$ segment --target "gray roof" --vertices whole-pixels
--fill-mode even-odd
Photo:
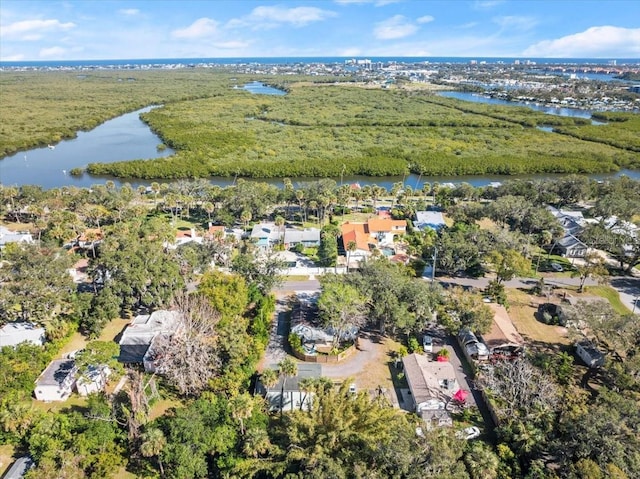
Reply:
[[[301,230],[289,228],[285,230],[284,237],[284,242],[288,244],[293,243],[316,242],[320,242],[320,230],[316,228],[312,228]]]
[[[459,390],[453,365],[449,362],[430,361],[426,356],[414,353],[402,358],[406,378],[409,384],[416,405],[434,400],[446,402]]]
[[[119,342],[120,350],[119,361],[126,363],[142,363],[145,355],[154,338],[159,334],[172,334],[179,326],[180,313],[173,311],[160,310],[154,312],[150,315],[142,315],[136,316],[129,326],[125,329]]]
[[[564,235],[564,237],[557,241],[557,245],[567,249],[577,248],[588,248],[587,245],[571,234]]]
[[[317,378],[321,377],[322,365],[317,363],[297,363],[298,373],[295,377],[287,377],[284,392],[293,391],[299,391],[299,381],[305,378]],[[269,391],[280,392],[282,387],[283,378],[279,378],[278,382],[276,385],[269,389]],[[272,368],[277,370],[277,365]]]
[[[22,322],[14,322],[7,324],[0,329],[0,347],[9,346],[15,346],[25,341],[37,345],[43,345],[45,338],[45,329],[38,326],[32,323]]]
[[[57,386],[61,389],[63,389],[66,382],[67,384],[76,373],[75,361],[71,359],[59,359],[57,360],[53,360],[41,374],[35,383],[39,386]]]
[[[34,464],[33,460],[29,457],[25,456],[17,459],[3,477],[3,479],[22,479],[26,473]]]

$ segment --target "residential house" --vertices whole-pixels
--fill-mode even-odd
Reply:
[[[99,392],[104,390],[109,376],[111,375],[111,371],[109,367],[105,365],[97,365],[93,366],[89,366],[88,371],[76,379],[75,388],[79,395],[85,397],[90,394]]]
[[[603,366],[605,361],[605,355],[594,346],[591,342],[587,340],[583,340],[576,343],[576,352],[581,359],[591,368],[595,368]]]
[[[306,248],[309,247],[318,247],[320,244],[320,237],[321,231],[316,228],[306,228],[302,230],[290,228],[286,228],[284,234],[284,243],[286,248],[289,249],[301,244]]]
[[[74,359],[58,359],[52,361],[37,379],[34,393],[37,400],[48,402],[53,401],[65,401],[71,394],[76,381],[77,370]]]
[[[31,233],[27,232],[14,232],[3,226],[0,226],[0,250],[4,248],[7,244],[12,243],[33,243],[34,241]]]
[[[493,319],[490,330],[486,333],[482,334],[483,341],[489,350],[491,360],[504,359],[514,359],[521,356],[524,352],[525,342],[514,326],[505,307],[496,303],[487,304],[493,313]]]
[[[174,334],[178,329],[180,325],[180,314],[176,311],[159,310],[147,315],[140,315],[135,318],[123,332],[119,343],[120,347],[120,354],[118,360],[126,364],[136,363],[144,365],[145,370],[153,372],[155,369],[151,347],[154,341],[159,335],[166,334]]]
[[[279,411],[282,405],[283,411],[305,410],[309,410],[314,394],[300,389],[300,382],[306,378],[317,378],[321,377],[321,365],[316,363],[298,363],[297,376],[285,378],[281,376],[276,384],[272,387],[268,387],[258,381],[256,388],[257,393],[265,397],[270,411]]]
[[[588,246],[572,234],[566,234],[562,238],[555,242],[551,247],[550,253],[569,258],[580,258],[585,257],[588,251]]]
[[[284,236],[284,229],[272,223],[257,223],[253,228],[250,235],[250,239],[262,250],[267,250],[271,248],[282,241]]]
[[[16,346],[25,342],[38,346],[42,346],[45,341],[45,329],[32,323],[24,322],[14,322],[5,324],[0,330],[0,347],[11,346]]]
[[[375,217],[370,219],[365,223],[358,223],[346,222],[341,227],[341,236],[345,255],[349,255],[349,262],[353,261],[358,262],[370,255],[372,247],[379,246],[389,245],[393,244],[395,238],[406,233],[406,220],[395,220],[388,218]],[[349,244],[353,242],[355,245],[355,251],[348,251]]]
[[[369,234],[364,223],[354,223],[346,222],[341,227],[341,235],[344,252],[349,255],[349,262],[360,262],[361,260],[370,256],[371,252],[370,244],[373,245]],[[354,243],[354,247],[353,251],[348,251],[349,245]]]
[[[76,247],[84,249],[94,249],[102,242],[104,234],[102,230],[98,228],[91,229],[87,229],[70,242],[71,247]]]
[[[219,238],[223,240],[226,235],[226,230],[225,226],[221,225],[213,225],[212,223],[208,223],[207,239],[211,240]]]
[[[194,242],[200,244],[202,244],[204,240],[203,236],[198,235],[197,231],[193,228],[183,230],[185,229],[177,230],[175,240],[172,242],[165,241],[163,244],[165,248],[174,250],[183,245]]]
[[[551,245],[550,253],[556,254],[569,258],[584,257],[587,253],[589,247],[575,236],[581,232],[586,222],[586,221],[581,211],[563,210],[548,206],[548,210],[557,218],[563,229],[564,233],[563,237]]]
[[[405,220],[395,220],[387,218],[370,218],[367,223],[367,228],[370,236],[380,245],[389,244],[393,244],[394,240],[397,236],[406,234],[406,229],[407,225]]]
[[[436,232],[446,226],[442,213],[438,211],[417,211],[416,216],[415,227],[422,230],[428,228],[435,230]]]
[[[455,370],[451,362],[430,361],[427,356],[414,353],[402,358],[406,378],[414,403],[416,413],[421,416],[429,431],[435,427],[452,426],[452,418],[446,407],[460,388],[456,379]]]

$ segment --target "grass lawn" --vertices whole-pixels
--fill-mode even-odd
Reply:
[[[129,321],[121,318],[116,318],[107,324],[98,339],[99,341],[113,341]],[[77,331],[71,338],[70,340],[61,350],[58,357],[62,357],[71,352],[83,349],[90,340]]]
[[[164,398],[154,402],[150,409],[149,414],[149,422],[165,414],[166,411],[170,409],[175,407],[179,407],[183,406],[182,402],[174,398]]]
[[[607,299],[615,311],[619,314],[624,315],[631,314],[631,311],[622,303],[620,299],[619,294],[616,290],[608,286],[589,286],[585,288],[585,292],[589,294],[596,295],[601,297]]]
[[[15,452],[14,446],[6,444],[7,445],[0,445],[0,475],[1,477],[4,473],[14,461],[13,457]]]
[[[507,296],[509,303],[509,315],[519,333],[529,342],[536,342],[545,343],[550,346],[554,346],[560,344],[567,345],[571,342],[567,336],[566,328],[558,326],[547,325],[538,321],[535,316],[538,304],[544,302],[544,298],[539,298],[516,289],[507,289]]]
[[[399,349],[402,344],[389,338],[383,338],[383,342],[380,346],[378,354],[375,360],[368,362],[364,371],[355,378],[359,389],[368,390],[373,390],[379,387],[390,389],[393,388],[393,382],[389,365],[392,361],[390,353]]]

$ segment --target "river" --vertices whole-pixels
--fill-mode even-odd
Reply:
[[[156,147],[162,142],[139,117],[140,113],[148,111],[154,107],[148,107],[110,120],[88,132],[78,132],[77,138],[63,141],[51,148],[45,147],[17,153],[0,160],[0,183],[4,185],[16,185],[35,184],[47,189],[66,186],[88,187],[111,179],[117,185],[128,183],[135,187],[139,185],[149,185],[152,181],[136,180],[125,180],[116,178],[92,176],[87,174],[78,177],[69,175],[70,169],[84,167],[91,162],[111,162],[144,158],[145,159],[165,157],[175,153],[170,149],[160,150]],[[511,176],[485,175],[481,176],[448,176],[426,177],[411,174],[404,177],[384,177],[346,176],[342,178],[334,178],[338,184],[350,184],[357,183],[361,185],[376,184],[390,189],[394,183],[400,182],[415,189],[421,189],[425,182],[451,183],[455,184],[465,182],[477,187],[516,178],[541,179],[562,176],[549,174],[543,175]],[[284,95],[283,91],[255,82],[247,84],[243,88],[255,94],[271,94]],[[614,174],[589,175],[598,180],[624,175],[640,180],[640,171],[630,170],[623,170]],[[234,183],[234,178],[213,178],[209,181],[214,185],[227,186]],[[572,115],[577,112],[583,115],[591,114],[581,110],[561,108],[555,109],[555,114],[563,114]],[[259,180],[282,187],[282,179]],[[502,102],[511,105],[515,103],[480,97],[477,101]],[[294,178],[294,184],[316,180],[313,178]]]
[[[69,172],[72,168],[85,167],[91,162],[103,162],[108,163],[125,160],[156,158],[170,156],[175,152],[171,149],[158,150],[157,146],[163,142],[138,116],[142,113],[150,110],[154,107],[148,107],[109,120],[90,131],[79,131],[76,138],[62,141],[55,145],[19,152],[13,155],[0,159],[0,182],[5,185],[37,184],[46,189],[70,185],[82,187],[106,181],[85,174],[81,177],[71,176]]]
[[[593,112],[589,110],[583,110],[574,108],[560,107],[551,107],[533,103],[517,102],[494,98],[475,93],[455,91],[445,91],[439,93],[439,95],[477,103],[482,103],[499,105],[518,106],[522,106],[548,114],[559,116],[576,117],[581,118],[590,119]],[[602,124],[599,121],[594,124]]]

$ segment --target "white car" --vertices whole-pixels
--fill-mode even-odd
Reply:
[[[426,353],[432,353],[433,351],[433,339],[432,337],[428,335],[424,335],[423,338],[422,347],[423,345],[423,351]]]
[[[563,266],[555,262],[552,262],[550,266],[551,266],[551,270],[552,269],[556,272],[562,272],[564,271]]]
[[[471,426],[464,429],[460,431],[456,434],[457,437],[461,439],[470,440],[474,439],[480,436],[481,432],[479,428],[475,426]]]

